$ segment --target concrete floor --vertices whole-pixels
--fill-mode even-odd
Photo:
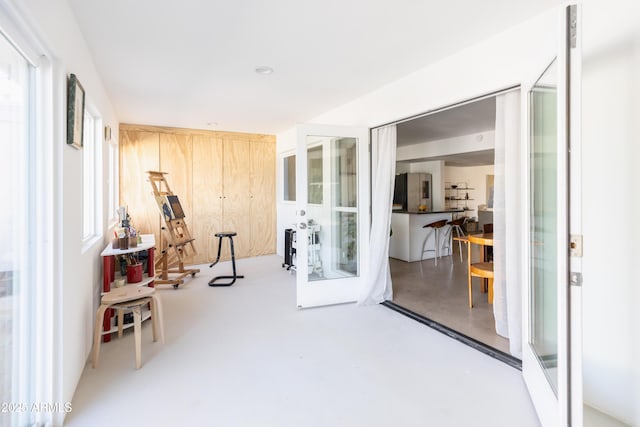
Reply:
[[[493,306],[488,304],[486,293],[480,293],[480,278],[473,278],[473,309],[468,308],[468,286],[466,264],[466,257],[461,263],[457,245],[453,245],[454,255],[440,258],[437,266],[432,258],[419,262],[407,262],[389,258],[393,285],[394,303],[504,352],[509,354],[509,340],[499,336],[495,333],[495,322],[493,314]]]
[[[142,369],[134,369],[133,336],[129,328],[122,339],[115,339],[101,347],[100,367],[93,369],[87,365],[75,393],[72,412],[67,415],[66,425],[70,427],[203,425],[210,426],[344,427],[363,426],[535,426],[539,424],[520,371],[477,351],[392,310],[380,305],[364,307],[348,304],[301,310],[296,308],[295,277],[281,268],[282,258],[274,256],[238,260],[238,273],[247,276],[229,288],[211,288],[206,285],[211,277],[230,271],[229,263],[222,263],[211,269],[203,265],[201,273],[176,290],[171,288],[159,290],[164,305],[166,340],[165,345],[152,342],[150,322],[143,323]]]

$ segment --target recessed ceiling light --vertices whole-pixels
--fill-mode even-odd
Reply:
[[[259,66],[255,68],[255,72],[259,74],[265,75],[269,75],[273,73],[274,71],[275,70],[271,67],[267,66]]]

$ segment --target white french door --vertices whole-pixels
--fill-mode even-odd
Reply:
[[[580,278],[581,267],[579,256],[570,257],[570,235],[580,235],[579,211],[580,198],[579,153],[580,148],[577,122],[579,115],[579,58],[576,29],[577,13],[576,5],[562,10],[560,25],[560,43],[557,56],[529,88],[526,108],[528,119],[528,239],[526,251],[528,255],[527,286],[523,303],[523,375],[542,425],[549,426],[582,426],[581,335],[581,294],[577,279],[572,287],[570,278]]]
[[[369,158],[368,153],[369,137],[368,129],[325,125],[304,124],[298,126],[296,173],[296,264],[297,306],[301,308],[357,301],[368,259],[369,221]]]

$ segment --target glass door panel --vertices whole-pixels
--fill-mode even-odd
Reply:
[[[355,301],[358,295],[362,264],[365,258],[369,224],[368,215],[368,130],[362,129],[315,125],[303,125],[299,127],[298,148],[298,162],[296,194],[298,212],[297,237],[297,284],[298,306],[304,307]]]
[[[522,248],[527,257],[527,288],[523,295],[523,346],[522,350],[523,376],[541,424],[546,425],[569,425],[581,419],[579,411],[574,411],[574,403],[581,403],[580,385],[576,381],[579,375],[571,375],[570,358],[577,354],[572,347],[575,323],[570,323],[569,250],[569,232],[571,205],[569,185],[578,179],[569,168],[569,145],[580,143],[570,125],[576,123],[578,102],[573,98],[572,82],[579,82],[569,65],[572,60],[574,50],[569,46],[570,23],[575,22],[575,6],[559,8],[558,41],[555,58],[531,84],[524,85],[528,94],[524,108],[528,117],[528,140],[526,185],[527,225],[529,233]]]
[[[0,395],[4,404],[23,402],[28,385],[20,381],[22,374],[28,367],[28,362],[24,356],[29,337],[25,334],[30,325],[26,310],[27,304],[29,270],[27,265],[29,236],[27,220],[29,216],[27,195],[28,191],[28,142],[30,75],[30,67],[27,62],[5,38],[0,35],[0,180],[3,184],[2,193],[6,208],[0,211]],[[0,416],[0,427],[15,425],[27,425],[27,411],[1,411]]]
[[[530,144],[530,273],[529,322],[530,328],[529,343],[551,387],[556,395],[558,391],[558,374],[557,370],[558,352],[558,299],[558,266],[557,261],[558,223],[557,188],[558,184],[557,93],[557,69],[555,60],[530,90]]]
[[[308,242],[308,281],[316,281],[358,276],[358,237],[357,172],[357,140],[353,138],[339,138],[313,135],[307,137],[307,150],[308,204],[307,208]]]

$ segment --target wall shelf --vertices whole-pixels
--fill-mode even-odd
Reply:
[[[472,196],[470,198],[469,192],[474,190],[474,188],[464,186],[460,187],[456,186],[457,187],[445,187],[445,209],[461,209],[465,211],[473,211],[474,209],[469,208],[466,202],[475,200]]]

